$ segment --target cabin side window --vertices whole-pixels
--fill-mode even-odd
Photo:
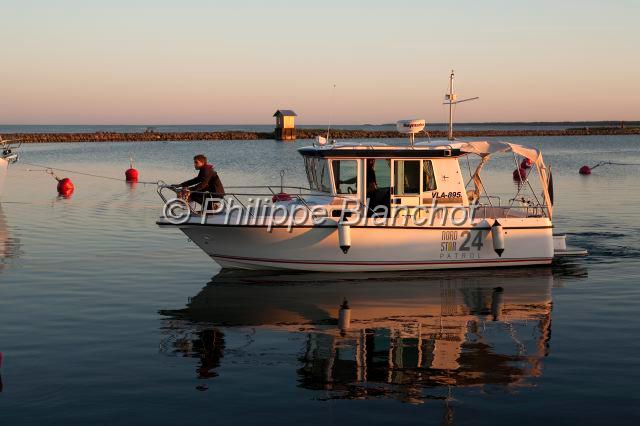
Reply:
[[[329,171],[328,166],[328,161],[325,159],[310,157],[304,157],[306,171],[310,189],[327,193],[331,192]]]
[[[434,172],[432,162],[431,160],[423,160],[423,192],[432,191],[436,190],[437,186]]]
[[[358,174],[357,161],[353,160],[333,160],[332,165],[336,191],[337,194],[354,194],[358,192]]]
[[[379,158],[377,159],[369,158],[365,160],[366,169],[365,181],[366,197],[373,208],[380,205],[389,205],[390,198],[391,178],[391,160]]]
[[[420,193],[420,160],[396,160],[394,170],[394,180],[395,192],[397,195],[418,194]]]

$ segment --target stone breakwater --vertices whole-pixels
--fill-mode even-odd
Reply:
[[[134,133],[116,132],[72,133],[17,133],[1,135],[6,139],[19,139],[26,143],[98,142],[161,141],[244,140],[262,140],[275,139],[275,132],[222,131],[224,132],[138,132]],[[483,130],[455,131],[455,137],[504,137],[527,136],[577,136],[600,135],[640,135],[640,127],[622,128],[618,127],[595,127],[591,128],[574,128],[551,130]],[[369,139],[404,138],[407,136],[394,131],[352,130],[331,129],[331,139]],[[318,136],[326,136],[326,129],[296,129],[297,139],[312,139]],[[428,133],[431,138],[442,138],[447,136],[445,131],[433,131]],[[417,136],[423,137],[423,132]]]

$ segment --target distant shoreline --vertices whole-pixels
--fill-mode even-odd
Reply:
[[[1,136],[7,139],[19,139],[26,143],[56,143],[79,142],[135,142],[172,141],[261,140],[275,140],[275,132],[234,131],[213,131],[209,132],[195,131],[167,132],[146,131],[144,132],[109,132],[77,133],[6,133]],[[616,135],[640,135],[640,127],[578,127],[576,128],[558,129],[488,130],[463,130],[454,132],[455,137],[509,137],[532,136],[542,137],[551,136],[581,136]],[[367,130],[349,129],[332,129],[329,136],[333,139],[373,139],[404,138],[407,136],[394,131]],[[296,128],[297,139],[313,139],[317,136],[326,136],[327,129],[314,129]],[[445,131],[438,130],[429,132],[430,138],[442,138],[447,136]],[[419,136],[427,136],[423,132]]]

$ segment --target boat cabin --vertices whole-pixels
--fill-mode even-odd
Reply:
[[[435,199],[438,205],[468,206],[469,202],[458,160],[462,154],[460,150],[444,145],[417,144],[413,146],[392,146],[384,144],[366,144],[340,143],[331,145],[307,147],[299,150],[304,159],[307,176],[311,190],[332,194],[336,198],[335,203],[341,203],[341,198],[350,198],[358,201],[364,205],[369,200],[368,206],[374,211],[378,206],[386,206],[389,211],[393,211],[395,206],[415,207],[422,206],[431,206]]]

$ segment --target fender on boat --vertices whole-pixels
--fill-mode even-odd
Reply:
[[[338,229],[339,245],[342,250],[344,254],[347,254],[351,246],[350,226],[347,224],[338,223]]]
[[[496,220],[495,221],[491,228],[492,239],[494,251],[501,257],[505,249],[504,232],[502,225]]]

